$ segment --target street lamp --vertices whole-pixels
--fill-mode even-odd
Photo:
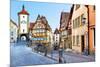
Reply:
[[[86,23],[86,18],[84,16],[82,19],[82,23],[86,24],[84,23]]]
[[[84,50],[84,54],[87,55],[88,55],[88,45],[89,47],[88,43],[89,39],[88,41],[88,33],[89,32],[85,31],[86,39],[85,41],[86,45]],[[88,26],[86,22],[86,18],[84,16],[82,19],[82,23],[87,25]]]

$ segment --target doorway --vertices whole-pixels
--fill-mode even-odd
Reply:
[[[84,40],[84,35],[82,35],[81,38],[81,51],[84,52],[84,45],[85,47],[84,43],[85,45]]]

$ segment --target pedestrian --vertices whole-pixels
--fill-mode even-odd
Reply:
[[[64,50],[62,42],[59,46],[59,63],[63,63],[64,61],[64,57],[63,59]]]
[[[45,55],[43,56],[47,56],[47,47],[45,45]]]
[[[18,36],[17,38],[17,44],[18,42]]]

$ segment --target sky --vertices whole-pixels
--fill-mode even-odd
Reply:
[[[28,1],[19,1],[11,0],[10,9],[10,16],[11,14],[10,19],[11,19],[18,24],[18,11],[19,13],[22,9],[23,4],[24,6],[26,11],[30,14],[29,17],[29,22],[35,22],[38,15],[39,13],[41,16],[45,16],[49,24],[53,31],[57,28],[59,28],[60,22],[60,18],[61,12],[70,12],[71,6],[73,5],[69,4],[55,3],[40,2]]]

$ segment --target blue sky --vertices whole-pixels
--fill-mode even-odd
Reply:
[[[51,26],[52,30],[56,30],[54,29],[59,27],[60,20],[60,16],[62,11],[65,12],[69,12],[71,7],[71,4],[64,4],[58,3],[60,4],[56,3],[50,3],[40,2],[26,1],[19,1],[11,0],[11,6],[10,4],[11,14],[11,19],[17,23],[18,25],[18,17],[17,13],[21,11],[22,9],[22,5],[24,5],[26,10],[27,10],[30,15],[29,16],[29,20],[30,22],[34,22],[36,19],[38,15],[39,14],[45,16],[48,21],[49,25]]]

